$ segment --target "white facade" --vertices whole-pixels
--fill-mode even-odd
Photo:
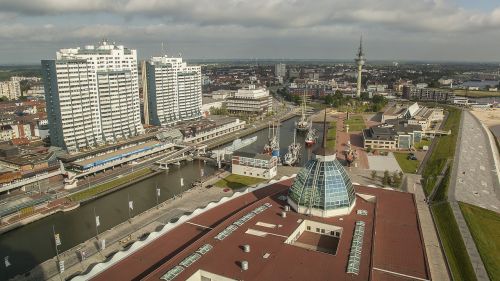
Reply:
[[[11,100],[15,100],[19,98],[21,95],[20,82],[18,81],[3,81],[5,82],[0,82],[0,97],[2,96],[7,98]]]
[[[146,64],[146,84],[148,111],[145,116],[151,124],[164,126],[174,124],[181,121],[194,120],[201,117],[202,107],[201,70],[201,66],[188,66],[187,63],[182,61],[183,58],[162,56],[164,57],[152,57]]]
[[[75,151],[108,143],[113,143],[121,139],[138,135],[144,133],[140,116],[138,82],[137,55],[136,51],[104,41],[96,46],[85,46],[84,48],[62,49],[57,52],[56,60],[42,61],[42,66],[49,124],[50,135],[52,144],[65,148],[69,151]]]
[[[256,88],[255,85],[249,85],[249,86],[239,90],[235,93],[233,97],[227,99],[227,109],[231,112],[241,112],[252,113],[256,114],[270,112],[272,109],[272,98],[269,94],[268,90],[264,88]]]
[[[286,77],[286,64],[282,63],[280,63],[275,65],[275,76],[278,77]]]
[[[250,156],[251,155],[246,156],[235,154],[232,158],[231,172],[234,174],[246,176],[266,179],[270,179],[274,178],[277,174],[277,157],[273,157],[271,156],[258,154]]]

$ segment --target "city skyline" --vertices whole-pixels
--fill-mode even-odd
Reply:
[[[465,0],[403,1],[359,1],[355,4],[344,1],[316,1],[312,3],[303,3],[291,1],[219,1],[207,3],[202,1],[170,1],[166,2],[125,0],[107,1],[88,1],[84,3],[69,1],[46,0],[37,2],[2,0],[0,4],[0,39],[4,42],[0,48],[0,63],[35,63],[41,59],[53,59],[53,49],[75,47],[106,38],[138,50],[138,59],[142,60],[162,53],[162,41],[168,54],[177,56],[180,52],[187,59],[327,59],[350,60],[354,58],[360,34],[363,35],[368,60],[475,61],[498,61],[495,42],[500,34],[500,4],[486,0],[470,2]]]

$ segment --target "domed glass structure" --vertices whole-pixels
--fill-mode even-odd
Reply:
[[[288,198],[288,202],[297,212],[317,216],[328,217],[349,214],[355,204],[355,192],[351,181],[345,169],[336,158],[335,154],[331,155],[316,155],[316,159],[309,161],[299,172],[289,192]]]

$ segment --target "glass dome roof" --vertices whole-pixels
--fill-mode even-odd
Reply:
[[[292,206],[300,213],[304,213],[312,209],[318,209],[324,214],[330,211],[341,209],[351,209],[355,202],[355,192],[350,179],[346,171],[339,161],[336,158],[334,154],[327,156],[317,156],[316,159],[308,161],[304,168],[299,171],[289,193],[289,200]]]

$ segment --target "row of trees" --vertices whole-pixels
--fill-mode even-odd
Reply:
[[[383,176],[381,179],[382,184],[385,186],[390,186],[394,188],[398,188],[401,186],[403,178],[403,173],[401,170],[399,173],[395,171],[391,175],[389,171],[387,170],[385,171],[384,172]],[[374,181],[376,179],[377,175],[376,171],[372,171],[371,176],[371,177]]]
[[[340,108],[346,106],[353,106],[352,111],[358,111],[357,108],[361,109],[361,111],[368,111],[377,112],[381,110],[387,103],[387,99],[385,97],[378,95],[374,95],[370,100],[368,93],[365,92],[361,94],[360,100],[352,98],[348,96],[344,96],[340,91],[337,91],[333,94],[329,94],[324,97],[324,103],[336,108]],[[370,102],[367,107],[365,102]]]

